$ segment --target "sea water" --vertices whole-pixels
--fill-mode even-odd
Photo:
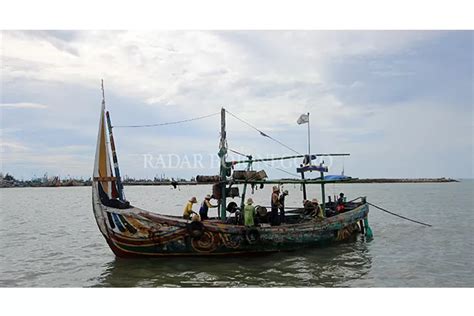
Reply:
[[[404,216],[428,223],[434,227],[426,227],[397,218],[370,207],[369,222],[375,237],[369,241],[360,235],[356,240],[326,247],[247,257],[126,259],[116,258],[100,233],[93,217],[90,187],[30,188],[16,188],[0,189],[1,204],[0,217],[0,287],[7,287],[474,287],[474,239],[473,235],[474,209],[474,180],[464,180],[456,183],[382,184],[342,184],[326,186],[326,194],[332,196],[344,192],[348,200],[360,196],[367,196],[368,201]],[[194,195],[201,201],[211,190],[210,186],[190,185],[176,189],[166,186],[125,186],[126,197],[132,204],[151,211],[166,214],[181,215],[185,202]],[[286,205],[298,207],[302,205],[302,194],[300,185],[284,185],[289,192]],[[262,189],[248,190],[257,205],[270,205],[271,185]],[[320,199],[320,186],[314,185],[309,188],[308,197]],[[210,209],[210,215],[217,215],[216,209]]]

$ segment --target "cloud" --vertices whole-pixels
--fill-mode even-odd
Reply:
[[[20,143],[14,142],[7,142],[2,140],[0,143],[0,151],[1,153],[10,152],[24,152],[28,150],[29,148],[26,146]],[[2,157],[2,161],[3,159],[5,157]]]
[[[45,105],[37,103],[22,102],[20,103],[0,103],[0,108],[9,109],[45,109],[49,107]]]
[[[21,142],[10,140],[2,140],[0,143],[0,151],[2,155],[2,171],[7,171],[14,166],[21,169],[22,173],[16,172],[12,172],[16,175],[30,177],[34,174],[42,174],[45,172],[52,174],[59,174],[64,175],[69,174],[75,176],[83,176],[88,174],[83,171],[91,168],[91,156],[94,150],[94,146],[81,146],[77,145],[65,146],[57,146],[45,147],[40,144],[32,145],[27,145]]]
[[[179,110],[195,114],[199,111],[212,111],[220,105],[241,105],[243,100],[248,100],[249,106],[258,107],[262,98],[275,102],[275,107],[290,107],[304,110],[310,103],[317,104],[320,98],[338,98],[331,94],[322,77],[322,71],[327,60],[358,56],[390,54],[409,49],[413,44],[438,35],[438,33],[406,32],[263,32],[135,32],[87,31],[68,36],[56,36],[46,32],[4,32],[5,80],[23,78],[80,84],[95,88],[100,77],[106,78],[106,89],[122,95],[138,98],[153,106],[173,106],[174,110]],[[398,74],[395,70],[375,69],[380,73]],[[266,115],[254,116],[255,120],[263,119]],[[267,114],[277,119],[278,115]]]
[[[100,79],[105,78],[106,104],[111,109],[113,123],[119,125],[148,124],[185,119],[217,112],[223,107],[301,152],[306,151],[306,130],[294,123],[301,113],[311,112],[312,147],[319,151],[352,151],[361,155],[378,147],[391,155],[395,153],[389,146],[394,141],[399,151],[396,135],[404,133],[411,155],[422,154],[417,148],[437,147],[438,153],[446,148],[462,154],[472,141],[463,137],[456,137],[456,147],[451,147],[452,132],[441,133],[442,129],[435,130],[439,143],[425,142],[416,136],[438,126],[440,117],[446,116],[445,124],[460,134],[473,131],[463,125],[456,125],[456,117],[449,113],[472,113],[472,88],[469,94],[472,75],[467,64],[472,61],[472,47],[468,48],[470,33],[461,32],[287,31],[216,31],[212,32],[190,31],[151,32],[125,31],[54,31],[12,32],[2,32],[2,85],[4,92],[1,109],[43,109],[48,105],[48,111],[23,111],[21,119],[12,111],[2,111],[2,129],[19,131],[9,141],[25,141],[26,146],[47,155],[57,154],[41,151],[40,147],[56,148],[59,162],[62,156],[60,147],[69,145],[90,146],[96,138],[98,112],[101,98]],[[219,127],[218,118],[213,118],[176,126],[143,130],[115,129],[121,163],[129,169],[128,174],[139,173],[134,154],[146,152],[216,152]],[[288,150],[268,140],[228,115],[229,146],[253,154],[257,153],[288,154]],[[94,153],[73,151],[63,154],[85,167]],[[363,171],[383,176],[383,162],[378,162],[376,167],[366,167]],[[89,174],[90,168],[84,167],[82,173]],[[433,174],[434,167],[422,172]],[[394,174],[404,171],[398,168]]]

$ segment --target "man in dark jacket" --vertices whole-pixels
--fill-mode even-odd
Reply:
[[[280,195],[279,200],[280,219],[280,223],[285,223],[285,198],[288,194],[288,190],[284,190],[282,194]]]
[[[279,194],[280,190],[279,190],[278,186],[274,186],[271,200],[271,210],[270,221],[272,226],[275,226],[279,224],[278,212],[279,204]]]

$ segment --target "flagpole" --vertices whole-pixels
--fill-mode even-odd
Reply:
[[[310,113],[309,112],[307,113],[308,117],[308,152],[309,164],[312,165],[311,153],[310,148],[310,122],[309,115]]]

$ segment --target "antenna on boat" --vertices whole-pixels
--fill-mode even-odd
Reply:
[[[102,98],[102,103],[105,107],[105,97],[104,86],[103,79],[101,79],[101,87],[103,100]]]
[[[342,162],[342,168],[341,175],[344,176],[345,174],[344,161],[344,157],[343,155]]]
[[[298,118],[297,123],[299,125],[307,123],[308,129],[308,154],[307,158],[305,157],[303,164],[309,164],[310,167],[312,164],[312,160],[310,146],[310,129],[309,114],[311,113],[307,112],[309,113],[303,114]],[[307,198],[306,186],[305,183],[302,183],[303,195],[303,199],[306,200]],[[303,180],[305,179],[304,172],[303,170],[301,173],[301,179]]]

